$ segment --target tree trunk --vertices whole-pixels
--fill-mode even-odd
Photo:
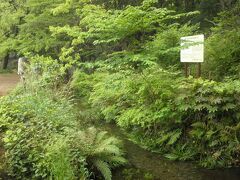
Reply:
[[[220,0],[221,9],[224,10],[225,10],[225,4],[224,0]]]
[[[185,9],[186,11],[190,11],[194,10],[195,2],[194,0],[186,0],[184,1]]]
[[[9,61],[9,54],[8,52],[3,61],[2,67],[3,69],[7,69]]]
[[[181,7],[181,3],[180,0],[175,0],[175,6],[177,10],[180,10],[182,6]]]

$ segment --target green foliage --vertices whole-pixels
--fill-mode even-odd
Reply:
[[[204,167],[221,167],[239,165],[239,81],[218,82],[199,79],[185,79],[181,77],[179,71],[180,37],[199,33],[199,26],[206,29],[203,18],[207,17],[206,21],[215,24],[211,31],[206,30],[209,36],[206,43],[206,62],[204,66],[204,77],[209,77],[216,80],[221,80],[228,76],[236,80],[239,76],[239,1],[221,1],[220,5],[215,1],[182,1],[135,0],[130,2],[115,0],[108,1],[84,0],[18,0],[14,1],[0,1],[0,58],[6,57],[13,52],[28,57],[30,63],[27,75],[26,92],[22,87],[14,94],[1,100],[0,111],[0,128],[6,133],[4,138],[9,166],[12,174],[19,178],[43,178],[62,179],[66,177],[70,179],[91,178],[91,171],[100,172],[105,179],[111,179],[110,168],[115,165],[119,165],[125,162],[119,143],[115,138],[105,137],[105,132],[98,132],[93,128],[82,131],[81,121],[95,121],[103,117],[107,121],[113,121],[123,128],[132,132],[132,136],[151,150],[159,151],[169,158],[177,160],[196,160]],[[55,94],[61,85],[69,81],[74,68],[80,68],[74,74],[71,86],[83,109],[80,113],[76,114],[73,103],[63,95],[73,96],[68,88],[63,94]],[[216,19],[211,21],[218,11],[222,11]],[[61,143],[56,137],[63,139]]]
[[[73,66],[87,66],[91,63],[91,70],[103,65],[105,69],[115,70],[124,69],[144,69],[159,64],[163,67],[175,66],[180,67],[179,60],[180,43],[178,39],[182,36],[192,35],[199,32],[199,24],[202,29],[206,29],[207,41],[205,71],[205,77],[210,77],[218,80],[226,76],[233,76],[238,77],[239,68],[238,63],[239,55],[239,1],[221,1],[220,4],[217,0],[209,1],[198,1],[194,0],[181,2],[177,1],[135,0],[130,2],[115,0],[107,1],[103,0],[99,1],[79,0],[62,0],[52,1],[42,0],[38,1],[34,0],[20,0],[16,1],[0,1],[0,8],[4,10],[0,14],[0,59],[7,57],[7,54],[14,52],[20,55],[25,54],[26,56],[45,57],[51,58],[58,63],[65,66],[68,70]],[[213,21],[213,17],[217,16],[218,11],[222,13]],[[208,27],[213,27],[211,32]],[[37,59],[41,62],[42,58]]]
[[[197,26],[190,25],[191,18],[200,13],[198,12],[179,13],[158,6],[159,2],[150,0],[136,2],[132,3],[139,6],[124,5],[123,10],[115,9],[108,10],[108,4],[122,4],[118,1],[112,1],[108,3],[101,3],[82,0],[75,1],[69,0],[48,1],[44,0],[39,1],[31,0],[25,2],[21,0],[15,3],[8,2],[9,9],[3,12],[5,14],[14,11],[13,15],[16,20],[10,24],[6,25],[7,29],[13,25],[16,30],[7,30],[2,33],[11,35],[11,37],[5,36],[0,42],[2,48],[4,49],[2,55],[4,57],[6,53],[14,51],[20,54],[25,54],[31,61],[45,63],[43,57],[52,59],[63,66],[68,70],[73,66],[86,66],[85,62],[90,62],[95,64],[91,66],[103,66],[107,69],[115,70],[122,69],[140,69],[155,65],[156,63],[165,66],[170,66],[178,62],[180,48],[179,45],[179,37],[197,32]],[[12,46],[9,50],[7,43]],[[8,5],[3,3],[4,7]],[[17,12],[21,12],[19,16]]]
[[[6,132],[4,139],[8,164],[12,175],[20,179],[24,177],[40,177],[44,178],[48,176],[48,172],[46,168],[46,164],[43,161],[46,151],[45,147],[49,142],[55,133],[64,133],[65,129],[71,128],[76,125],[74,112],[73,110],[73,106],[69,101],[59,94],[54,96],[51,92],[41,91],[35,93],[31,93],[19,92],[14,95],[1,99],[0,118],[1,116],[0,127]]]
[[[55,141],[52,141],[52,144],[47,147],[47,152],[46,156],[47,158],[46,162],[49,167],[51,174],[51,178],[54,179],[62,180],[67,179],[72,180],[70,179],[75,179],[74,170],[71,164],[71,155],[70,148],[67,141],[66,137],[62,136],[57,136]]]
[[[216,18],[216,26],[212,30],[212,36],[207,40],[206,49],[206,63],[204,67],[207,78],[208,77],[220,80],[224,77],[229,76],[236,78],[239,78],[239,57],[240,51],[239,47],[240,43],[240,25],[239,21],[240,21],[239,15],[240,9],[240,2],[238,2],[235,7],[227,11],[222,12],[218,18]]]
[[[87,74],[81,71],[75,71],[73,75],[73,79],[71,82],[71,88],[75,91],[75,95],[80,98],[85,98],[85,100],[89,98],[89,96],[93,90],[93,88],[94,84],[98,84],[97,83],[102,80],[101,79],[105,77],[106,73],[102,72],[97,73],[93,74]]]
[[[199,79],[190,79],[178,78],[179,74],[157,68],[145,69],[142,73],[136,73],[129,71],[125,71],[109,74],[95,85],[90,93],[89,103],[95,108],[99,110],[107,121],[114,121],[123,128],[129,131],[132,137],[140,143],[152,150],[161,152],[171,159],[188,160],[197,160],[201,166],[212,168],[213,167],[222,167],[239,165],[239,148],[240,148],[238,128],[239,128],[239,92],[240,81],[217,82]]]
[[[163,60],[162,57],[171,51],[172,55],[169,59],[179,52],[179,37],[182,35],[187,35],[196,31],[197,27],[186,24],[181,28],[178,22],[182,21],[187,22],[192,17],[199,13],[197,12],[178,14],[174,11],[155,7],[155,3],[151,1],[144,1],[143,5],[135,6],[128,6],[121,10],[108,10],[102,6],[89,3],[83,3],[81,7],[76,6],[75,11],[81,20],[78,25],[51,26],[50,30],[55,38],[60,38],[65,34],[70,40],[71,47],[74,51],[72,56],[79,55],[78,61],[85,62],[97,62],[106,69],[114,70],[127,68],[140,69],[144,67],[148,67],[159,62],[168,66],[172,63]],[[156,49],[161,49],[161,56],[150,50],[154,47]],[[167,42],[171,38],[171,42],[166,45],[162,45],[163,42]],[[171,62],[176,62],[177,57],[175,57]]]
[[[188,35],[191,34],[197,30],[197,26],[181,25],[177,24],[173,24],[166,30],[161,31],[159,32],[152,38],[153,40],[148,43],[147,43],[145,47],[146,51],[145,53],[149,56],[151,55],[153,59],[157,59],[158,64],[159,64],[163,67],[176,65],[180,66],[180,61],[179,63],[180,55],[180,38]]]
[[[80,151],[81,154],[87,158],[86,160],[91,168],[95,168],[99,171],[100,171],[103,176],[106,180],[110,180],[112,176],[111,173],[110,167],[112,166],[116,166],[127,163],[126,162],[126,160],[121,156],[123,156],[123,152],[120,148],[120,144],[119,140],[113,137],[110,137],[106,136],[107,132],[101,131],[103,132],[98,132],[95,128],[91,127],[92,128],[89,128],[85,131],[80,131],[78,132],[73,136],[74,140],[72,146]]]
[[[75,108],[72,99],[66,98],[66,91],[53,92],[49,87],[35,86],[34,88],[27,82],[25,89],[20,87],[12,94],[1,99],[0,114],[0,129],[4,134],[4,145],[6,152],[6,157],[10,175],[16,179],[89,179],[93,176],[92,172],[96,173],[101,172],[106,179],[111,179],[111,168],[118,166],[126,162],[122,154],[121,144],[116,138],[107,136],[105,132],[101,132],[94,128],[86,130],[78,131],[83,128],[77,120],[78,113]],[[100,170],[95,172],[94,166]]]

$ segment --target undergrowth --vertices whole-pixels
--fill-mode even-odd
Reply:
[[[88,97],[87,102],[93,111],[100,111],[99,119],[103,118],[108,122],[112,121],[129,132],[133,140],[150,150],[159,152],[163,154],[168,158],[174,160],[193,160],[198,162],[201,166],[210,168],[223,167],[238,166],[240,158],[240,136],[239,132],[240,124],[240,113],[239,109],[240,103],[240,93],[239,89],[240,85],[240,81],[236,80],[235,81],[217,82],[208,80],[188,78],[189,79],[182,78],[178,73],[174,73],[158,68],[149,68],[140,73],[129,71],[124,71],[113,73],[99,72],[89,75],[77,72],[71,87],[77,91],[76,95],[84,95],[85,99]]]
[[[43,76],[35,82],[28,82],[32,79],[29,78],[24,87],[22,85],[9,95],[0,99],[0,131],[3,135],[3,141],[9,176],[15,179],[52,179],[63,180],[67,179],[71,180],[78,179],[92,179],[103,178],[107,180],[111,180],[111,169],[118,166],[126,163],[123,154],[121,142],[116,138],[110,136],[105,132],[92,127],[87,128],[81,122],[79,114],[74,100],[69,92],[69,89],[63,86],[59,87],[56,81],[54,83],[46,82],[46,77]],[[45,84],[40,82],[45,80]],[[55,90],[58,86],[58,91]]]

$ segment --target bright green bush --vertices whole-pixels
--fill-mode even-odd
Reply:
[[[50,92],[41,91],[36,93],[29,93],[15,94],[1,99],[0,118],[1,129],[6,131],[4,139],[6,151],[6,155],[11,172],[12,175],[18,178],[29,177],[40,177],[44,178],[49,175],[45,165],[43,162],[46,151],[44,146],[50,142],[53,135],[57,133],[64,134],[65,129],[70,128],[76,125],[76,121],[73,109],[73,105],[66,99],[60,96],[54,95]]]
[[[84,128],[78,123],[78,113],[72,100],[65,97],[64,93],[55,92],[53,93],[50,89],[38,88],[33,91],[27,86],[25,90],[21,88],[14,93],[1,99],[0,112],[0,130],[4,132],[4,144],[6,152],[6,157],[10,175],[16,179],[57,179],[61,180],[68,179],[88,179],[92,177],[94,172],[95,175],[102,174],[107,180],[111,175],[111,168],[125,163],[121,147],[121,143],[115,138],[107,136],[105,132],[100,132],[94,128],[95,135],[88,131],[79,131]],[[81,148],[84,146],[94,150],[99,146],[104,152],[99,151],[99,154]],[[92,168],[92,157],[94,157],[94,162],[99,162],[96,170]],[[97,142],[92,142],[91,139],[99,138]],[[107,156],[103,156],[105,152]]]
[[[239,89],[240,85],[239,81],[218,82],[192,78],[186,79],[179,77],[179,73],[173,73],[157,68],[153,68],[142,71],[142,73],[136,73],[129,71],[120,72],[106,75],[99,83],[95,84],[89,100],[93,107],[101,112],[107,121],[114,121],[120,126],[129,131],[134,140],[143,145],[149,149],[163,153],[167,157],[171,159],[188,160],[195,160],[199,162],[201,166],[212,168],[213,167],[226,167],[239,165],[240,156],[239,152],[240,146],[239,142],[240,138],[239,130],[240,124],[239,118],[240,113],[239,109],[240,103],[239,99],[240,93]]]

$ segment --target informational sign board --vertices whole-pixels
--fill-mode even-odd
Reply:
[[[204,61],[204,35],[194,35],[196,36],[192,36],[182,37],[181,40],[181,48],[182,46],[181,53],[181,62],[190,63],[200,63]]]

